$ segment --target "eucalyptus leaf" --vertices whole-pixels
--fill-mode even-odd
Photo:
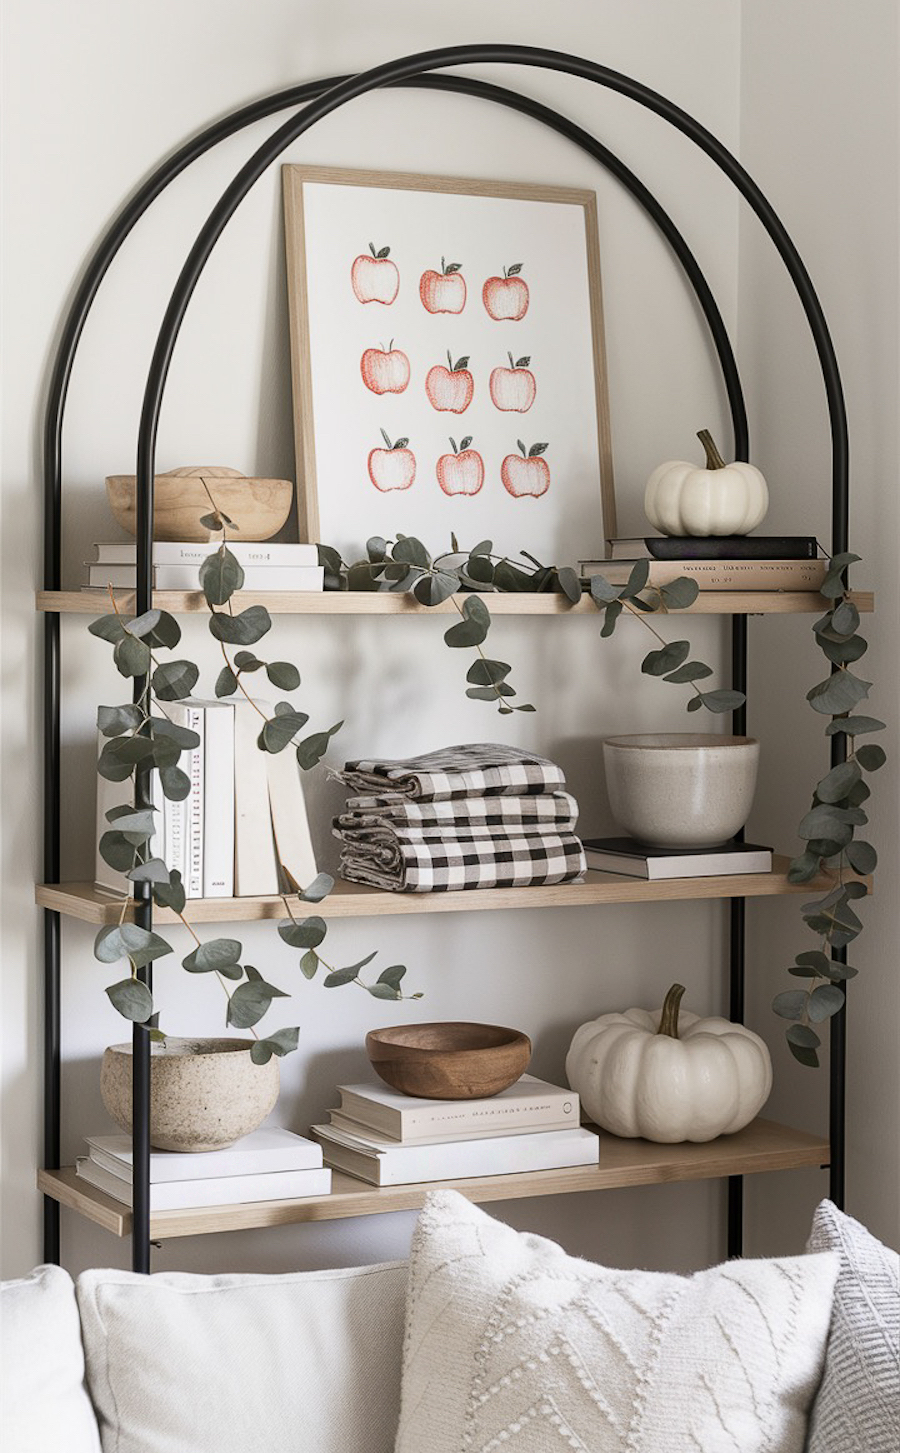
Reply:
[[[151,680],[152,689],[158,699],[168,701],[182,700],[191,695],[199,677],[199,669],[195,664],[187,659],[161,663],[154,671]]]
[[[303,770],[309,770],[318,764],[327,751],[332,736],[336,734],[344,724],[342,720],[326,731],[313,734],[300,742],[295,750],[298,763]]]
[[[801,1064],[809,1068],[816,1068],[819,1064],[819,1060],[815,1049],[799,1045],[790,1040],[787,1034],[788,1046],[793,1057]]]
[[[837,764],[816,786],[816,794],[820,802],[826,804],[835,804],[841,802],[856,783],[861,779],[861,768],[852,760]]]
[[[791,861],[787,876],[790,883],[803,883],[809,881],[819,873],[821,864],[819,856],[811,851],[806,851]]]
[[[171,946],[160,936],[135,924],[124,922],[117,925],[108,925],[101,929],[95,940],[94,955],[100,962],[113,963],[125,958],[129,959],[136,968],[140,968],[172,952]]]
[[[315,903],[322,901],[335,887],[335,879],[328,872],[319,872],[309,885],[302,889],[298,896],[304,901]]]
[[[690,643],[686,640],[680,640],[668,644],[662,648],[649,652],[642,661],[641,668],[643,673],[654,676],[665,676],[669,671],[673,672],[684,663],[690,652]]]
[[[192,750],[200,745],[201,738],[197,732],[189,728],[184,727],[163,717],[152,717],[150,721],[153,738],[163,737],[170,739],[182,750]]]
[[[252,645],[263,637],[271,628],[271,619],[268,611],[262,605],[254,605],[246,608],[238,614],[233,616],[225,612],[212,611],[209,625],[209,629],[215,638],[226,644],[239,645]]]
[[[158,883],[153,885],[153,901],[157,906],[170,908],[177,913],[182,913],[186,905],[186,895],[180,872],[173,868],[169,874],[168,883]]]
[[[136,1023],[144,1023],[155,1014],[152,994],[148,986],[139,980],[128,977],[106,988],[106,993],[117,1012],[129,1021]]]
[[[400,983],[407,971],[405,965],[392,965],[382,971],[378,978],[378,983],[384,983],[397,990]]]
[[[377,982],[366,986],[369,994],[376,998],[394,1001],[400,1000],[403,996],[399,989],[388,983]]]
[[[297,689],[301,683],[301,679],[299,671],[293,663],[287,662],[274,662],[266,665],[266,674],[271,684],[281,691],[292,691]]]
[[[190,795],[191,781],[187,774],[179,767],[175,766],[160,770],[159,776],[164,795],[169,801],[177,802],[185,800]]]
[[[304,953],[300,961],[300,969],[306,979],[312,979],[315,975],[319,966],[319,959],[313,948]]]
[[[814,989],[809,997],[808,1015],[811,1022],[822,1022],[840,1011],[843,1007],[845,1000],[844,991],[832,984],[823,984]]]
[[[234,660],[234,664],[240,672],[254,672],[263,668],[265,663],[258,659],[253,652],[246,650],[240,650],[235,653]]]
[[[805,1048],[812,1049],[818,1048],[821,1042],[819,1037],[809,1026],[798,1024],[792,1024],[786,1032],[786,1037],[789,1043]]]
[[[671,582],[659,587],[659,592],[666,609],[685,609],[690,607],[696,600],[699,594],[699,586],[696,581],[687,576],[682,576]]]
[[[576,571],[571,567],[561,567],[557,572],[557,578],[559,589],[572,604],[579,604],[582,594],[582,588],[580,579]]]
[[[842,982],[856,976],[858,972],[854,967],[833,959],[829,961],[824,973],[830,979],[837,982]]]
[[[434,606],[438,605],[455,593],[458,588],[459,582],[456,576],[445,571],[436,571],[420,576],[413,586],[413,594],[420,604],[428,606]]]
[[[468,647],[480,645],[486,638],[491,620],[490,614],[482,599],[476,595],[466,596],[461,607],[462,620],[445,632],[444,639],[447,645],[453,647]]]
[[[637,595],[646,588],[649,577],[649,560],[643,559],[636,562],[630,572],[628,580],[622,591],[622,598],[631,598]]]
[[[616,600],[610,603],[605,607],[604,616],[604,621],[600,631],[601,637],[605,638],[612,635],[616,624],[624,608],[620,601]]]
[[[856,749],[856,759],[860,766],[869,772],[878,770],[887,760],[885,750],[879,744],[864,744]]]
[[[395,543],[392,550],[393,559],[427,570],[431,568],[432,562],[431,558],[421,541],[411,536],[401,536]]]
[[[464,574],[466,578],[478,584],[489,585],[494,582],[494,564],[487,555],[471,554],[465,566]]]
[[[218,674],[215,685],[215,694],[217,698],[223,698],[232,695],[238,690],[238,679],[230,667],[225,665]]]
[[[169,870],[163,860],[158,858],[152,858],[127,870],[126,877],[133,882],[160,883],[169,884]]]
[[[590,577],[589,587],[591,595],[595,602],[605,604],[619,601],[622,594],[622,588],[613,586],[600,574],[595,574]]]
[[[326,936],[327,928],[325,921],[321,917],[311,916],[299,922],[289,920],[278,924],[278,934],[283,941],[293,948],[314,949],[320,945]]]
[[[839,666],[847,666],[862,658],[868,650],[868,642],[862,637],[857,635],[846,639],[834,641],[827,639],[819,638],[819,646],[829,661]]]
[[[242,946],[239,941],[228,938],[214,938],[199,945],[182,960],[182,965],[188,972],[195,973],[213,972],[230,968],[239,964],[242,953]]]
[[[886,729],[886,724],[878,719],[868,716],[857,715],[838,718],[828,723],[825,730],[826,737],[841,733],[852,736],[877,732]]]
[[[837,634],[849,637],[855,634],[860,624],[860,618],[858,610],[855,604],[849,601],[843,601],[833,612],[831,620],[831,628]]]
[[[280,1030],[263,1040],[259,1040],[252,1045],[250,1052],[252,1062],[259,1065],[267,1063],[274,1054],[280,1058],[296,1050],[299,1039],[299,1028],[293,1027]]]
[[[664,677],[665,681],[674,684],[685,684],[709,677],[713,674],[712,668],[699,661],[689,661]]]
[[[113,660],[120,674],[127,677],[136,677],[146,675],[151,666],[151,656],[149,647],[142,641],[126,632],[114,647]]]
[[[141,708],[136,703],[110,707],[102,706],[98,707],[97,720],[98,730],[106,737],[115,737],[130,731],[135,731],[141,726],[144,718]]]
[[[855,872],[865,876],[875,871],[878,859],[876,849],[866,841],[856,839],[848,844],[845,850],[848,861]]]
[[[149,807],[136,808],[129,802],[109,809],[105,814],[107,821],[115,824],[117,829],[127,836],[135,838],[140,842],[144,841],[154,833],[156,825],[155,820],[156,809]]]
[[[349,966],[346,968],[334,970],[328,973],[323,982],[326,988],[340,987],[357,979],[359,970],[357,966]]]
[[[235,592],[241,589],[244,582],[244,571],[234,554],[223,545],[216,551],[204,559],[199,572],[199,581],[209,607],[225,605]]]
[[[807,694],[807,699],[814,710],[827,716],[838,716],[850,711],[862,700],[867,697],[872,683],[864,681],[845,670],[838,670],[826,680],[817,684]]]
[[[305,726],[309,719],[306,713],[291,710],[276,715],[266,721],[261,731],[261,739],[266,751],[275,754],[285,749],[297,734]]]
[[[237,1028],[251,1028],[263,1018],[274,998],[289,997],[282,991],[260,979],[256,979],[239,985],[230,996],[226,1018],[226,1023]]]
[[[479,657],[471,665],[466,676],[467,681],[477,686],[492,686],[505,680],[512,668],[506,663]]]
[[[123,639],[126,633],[125,624],[119,615],[113,613],[105,615],[89,623],[88,628],[89,633],[99,638],[107,641],[115,645]]]
[[[704,707],[714,713],[718,714],[735,711],[744,704],[746,698],[743,692],[727,689],[721,689],[715,691],[701,693],[699,699]]]
[[[805,1014],[809,996],[806,990],[792,990],[780,993],[773,999],[772,1006],[775,1013],[781,1017],[791,1020],[801,1020]]]
[[[128,632],[133,636],[139,638],[150,635],[157,627],[161,618],[161,612],[157,609],[152,609],[130,620],[128,626]]]
[[[135,864],[136,846],[121,831],[112,830],[103,833],[99,839],[98,850],[104,862],[118,872],[126,872]]]

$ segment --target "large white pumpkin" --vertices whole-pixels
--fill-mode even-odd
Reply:
[[[707,1141],[739,1130],[755,1117],[769,1096],[772,1083],[771,1059],[764,1041],[743,1026],[718,1017],[704,1018],[679,1010],[684,987],[673,985],[660,1012],[635,1009],[606,1014],[581,1026],[575,1033],[566,1060],[566,1075],[590,1118],[602,1128],[622,1137],[640,1137],[656,1142]]]
[[[725,463],[708,431],[702,430],[698,435],[706,451],[706,468],[700,468],[686,461],[666,461],[654,470],[647,483],[644,502],[645,512],[650,523],[666,535],[703,537],[747,534],[762,522],[768,507],[768,492],[764,476],[754,466],[743,462]]]

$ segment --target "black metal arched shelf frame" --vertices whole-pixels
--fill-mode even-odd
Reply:
[[[832,443],[832,552],[847,549],[849,476],[848,429],[838,365],[824,314],[804,263],[774,209],[741,164],[705,127],[673,102],[630,77],[580,57],[541,48],[509,45],[454,46],[404,57],[359,74],[312,82],[278,92],[236,110],[194,137],[157,168],[138,189],[101,238],[70,304],[54,358],[44,422],[44,588],[58,591],[61,578],[62,431],[70,376],[85,322],[108,269],[132,229],[169,183],[220,141],[281,110],[307,103],[256,149],[226,189],[198,235],[176,282],[158,335],[146,383],[137,443],[137,612],[151,608],[153,485],[158,425],[171,358],[193,290],[222,232],[249,190],[292,141],[351,100],[383,87],[421,87],[489,100],[537,120],[578,145],[616,177],[655,222],[680,262],[707,322],[721,368],[732,420],[735,458],[748,458],[747,417],[736,362],[719,309],[696,259],[672,219],[638,177],[598,139],[558,113],[521,93],[465,77],[433,73],[467,64],[511,64],[554,71],[588,80],[633,100],[666,121],[707,154],[750,205],[777,249],[804,309],[816,349],[825,389]],[[60,625],[58,613],[45,615],[44,696],[45,732],[44,795],[44,870],[46,882],[59,878],[60,704]],[[59,1164],[61,1080],[60,964],[60,914],[45,909],[45,1084],[44,1163]],[[133,1261],[136,1270],[149,1271],[149,1151],[150,1040],[144,1028],[134,1026],[134,1172]],[[830,1124],[832,1200],[843,1202],[845,1014],[831,1020]],[[744,1017],[744,901],[737,898],[730,903],[730,1014]],[[728,1180],[728,1254],[738,1254],[742,1236],[742,1178]],[[732,682],[742,690],[746,684],[746,618],[732,618]],[[59,1260],[59,1205],[44,1198],[44,1254],[47,1261]],[[152,905],[147,888],[139,889],[138,921],[152,925]],[[832,737],[832,761],[843,759],[843,738]],[[735,731],[745,730],[744,709],[735,714]],[[139,798],[146,795],[146,781],[138,780]]]

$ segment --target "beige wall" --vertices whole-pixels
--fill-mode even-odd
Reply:
[[[28,604],[39,567],[38,401],[63,302],[95,237],[140,176],[184,136],[241,101],[308,77],[355,70],[404,51],[493,38],[510,28],[470,0],[443,14],[403,1],[377,17],[354,2],[322,5],[160,0],[151,18],[105,0],[70,5],[7,4],[5,19],[5,410],[3,482],[3,1238],[6,1275],[39,1257],[39,1201],[31,1188],[39,1151],[39,923],[31,905],[31,871],[39,861],[36,758],[38,638]],[[295,958],[260,927],[247,929],[248,956],[297,996],[282,1021],[302,1023],[302,1050],[285,1065],[279,1118],[300,1131],[330,1105],[334,1081],[360,1073],[365,1029],[411,1015],[514,1020],[534,1036],[536,1072],[558,1077],[571,1030],[594,1011],[656,1000],[673,977],[688,983],[694,1007],[715,1012],[725,1006],[724,911],[691,904],[536,914],[453,915],[436,926],[425,921],[346,924],[332,938],[346,962],[377,946],[428,995],[421,1007],[382,1008],[362,995],[297,982]],[[583,157],[530,123],[449,97],[371,96],[326,123],[288,153],[290,159],[598,186],[616,472],[623,534],[640,530],[642,480],[660,458],[685,453],[702,424],[723,432],[723,399],[696,310],[667,252],[630,201]],[[446,661],[437,621],[296,624],[279,620],[273,634],[302,667],[304,710],[348,722],[333,759],[365,753],[405,754],[449,741],[501,735],[559,757],[581,802],[586,833],[608,826],[596,744],[609,731],[682,725],[681,702],[637,674],[638,628],[601,651],[589,622],[503,622],[502,643],[540,714],[509,727],[461,700],[456,663]],[[160,433],[159,465],[217,461],[255,472],[292,475],[289,369],[277,176],[273,172],[248,197],[201,281],[176,352]],[[143,377],[164,303],[187,246],[216,196],[270,123],[222,148],[174,186],[121,254],[91,320],[73,382],[66,440],[67,579],[76,585],[91,541],[107,535],[102,475],[130,469]],[[741,7],[707,0],[572,3],[553,14],[530,0],[515,7],[516,40],[588,54],[670,95],[736,150],[769,60],[752,33],[742,41],[755,64],[741,111]],[[627,102],[565,78],[530,72],[520,84],[606,139],[652,186],[689,236],[741,346],[755,404],[768,370],[757,338],[756,297],[749,298],[738,330],[739,207],[726,184],[688,144]],[[508,1205],[509,1219],[558,1237],[573,1249],[626,1264],[696,1266],[722,1254],[722,1188],[713,1184]],[[154,1266],[206,1269],[335,1264],[404,1254],[412,1218],[399,1217],[165,1245]],[[96,1086],[102,1045],[123,1037],[121,1020],[107,1007],[87,928],[65,924],[65,1158],[75,1155],[82,1134],[105,1124]],[[64,622],[65,876],[85,875],[90,853],[92,720],[97,701],[119,699],[105,650],[74,620]],[[208,988],[173,969],[156,975],[167,1021],[185,1032],[211,1032],[221,1013]],[[754,1216],[761,1237],[798,1248],[823,1177],[783,1178],[791,1229],[782,1230],[763,1199]],[[65,1217],[64,1254],[69,1266],[127,1263],[128,1248]],[[757,829],[771,831],[781,796],[779,723],[768,727]],[[752,1022],[777,1047],[778,1033],[765,1004],[780,978],[762,937],[753,970],[763,984]],[[785,634],[762,622],[753,637],[806,663],[801,626],[789,621]],[[320,784],[311,791],[324,853],[333,798]],[[691,628],[697,648],[717,660],[722,638],[714,622]],[[802,1084],[808,1123],[822,1125],[822,1078]],[[815,234],[815,196],[794,216],[791,194],[773,199]],[[805,770],[782,824],[788,833],[804,808]],[[774,134],[758,152],[761,174],[781,161]],[[794,448],[791,420],[779,418],[772,451]],[[824,263],[840,276],[843,256],[816,235]],[[824,303],[853,314],[846,279]],[[784,319],[778,349],[786,355],[799,326]],[[154,82],[139,88],[131,51]],[[188,647],[205,640],[194,625]]]

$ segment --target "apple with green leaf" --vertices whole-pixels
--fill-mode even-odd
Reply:
[[[397,297],[400,283],[399,272],[394,262],[389,259],[390,247],[384,247],[377,251],[370,241],[369,248],[370,255],[360,254],[354,259],[351,269],[351,284],[355,295],[360,302],[365,304],[375,302],[386,305],[392,304]]]
[[[520,320],[528,310],[530,298],[528,284],[519,276],[523,264],[517,263],[504,268],[502,277],[494,276],[487,279],[483,286],[482,294],[484,306],[490,317],[499,321],[507,320],[516,321]]]
[[[471,496],[477,494],[483,486],[485,474],[484,462],[480,454],[469,447],[472,442],[472,435],[462,439],[458,449],[454,438],[449,438],[453,452],[442,455],[437,461],[436,472],[438,482],[443,492],[448,496],[461,495]]]
[[[404,437],[392,442],[385,430],[381,429],[381,434],[387,448],[375,448],[368,454],[368,472],[372,483],[380,492],[387,492],[407,489],[413,484],[416,473],[416,458],[408,447],[409,439]]]
[[[467,296],[466,284],[459,263],[448,263],[441,257],[441,272],[429,269],[422,274],[419,284],[420,298],[425,309],[431,314],[442,313],[458,314],[463,311]]]
[[[410,378],[410,366],[408,356],[401,350],[393,348],[393,339],[386,348],[369,348],[361,356],[360,367],[363,381],[366,387],[376,394],[401,393],[407,388]]]
[[[474,393],[474,381],[472,373],[468,370],[469,356],[463,356],[453,363],[452,356],[448,351],[447,356],[449,368],[439,365],[433,366],[428,372],[425,383],[427,397],[435,410],[462,413],[468,408]]]
[[[505,457],[501,466],[501,480],[508,493],[515,498],[532,497],[539,497],[546,493],[550,485],[550,472],[546,461],[541,457],[548,447],[548,443],[534,443],[527,452],[523,442],[519,439],[517,443],[521,455],[511,454]]]
[[[498,367],[490,373],[489,388],[492,401],[498,410],[507,411],[527,412],[534,402],[536,395],[536,381],[534,375],[528,367],[530,356],[524,356],[514,361],[512,354],[508,353],[510,368]]]

